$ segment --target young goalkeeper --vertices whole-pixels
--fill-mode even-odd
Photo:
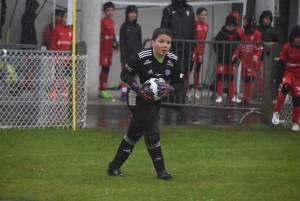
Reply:
[[[182,91],[184,84],[184,76],[181,70],[181,65],[174,54],[169,52],[172,40],[172,34],[167,28],[158,28],[153,32],[152,40],[151,42],[153,47],[144,49],[135,53],[125,65],[124,69],[121,73],[121,80],[129,87],[127,103],[128,107],[132,114],[131,121],[128,130],[121,143],[114,158],[109,164],[107,171],[108,174],[114,176],[123,176],[120,170],[120,168],[130,155],[139,139],[144,136],[146,147],[154,166],[159,179],[168,180],[172,178],[172,174],[166,171],[165,165],[160,142],[160,133],[157,121],[157,115],[161,105],[161,100],[153,101],[153,95],[152,95],[144,89],[151,83],[144,84],[149,78],[162,78],[167,82],[158,82],[158,95],[162,97],[175,94]]]

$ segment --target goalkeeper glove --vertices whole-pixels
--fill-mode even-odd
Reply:
[[[158,89],[157,93],[159,97],[163,97],[168,95],[169,94],[173,94],[174,92],[174,87],[173,87],[167,83],[163,82],[158,82],[157,85],[157,89]]]
[[[152,92],[148,92],[150,91],[145,90],[145,87],[149,86],[152,84],[150,83],[141,84],[133,83],[131,87],[131,89],[139,94],[144,100],[149,101],[153,101],[154,99],[154,95],[153,97],[154,93]]]

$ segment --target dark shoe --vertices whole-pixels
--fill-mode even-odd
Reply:
[[[110,161],[109,166],[107,170],[107,174],[113,176],[123,176],[123,175],[120,170],[119,168],[113,168],[111,167],[111,163]]]
[[[172,179],[172,177],[173,177],[171,173],[169,173],[165,170],[162,171],[157,174],[159,179],[168,180]]]
[[[122,101],[126,101],[127,99],[127,98],[126,94],[121,94],[120,99]]]

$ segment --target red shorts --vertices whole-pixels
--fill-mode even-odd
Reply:
[[[112,54],[100,54],[100,66],[111,66],[112,64]]]
[[[282,84],[289,84],[291,85],[291,89],[289,93],[290,93],[291,96],[295,96],[300,97],[300,81],[299,77],[294,77],[296,76],[291,75],[291,73],[287,72],[285,72],[283,77]]]
[[[191,61],[195,62],[196,61],[198,63],[202,63],[203,59],[202,58],[202,54],[194,53],[193,54],[191,58]]]
[[[236,64],[230,64],[232,65],[228,64],[224,64],[224,65],[219,63],[217,66],[217,73],[220,74],[224,74],[222,73],[227,74],[235,74],[236,70]]]

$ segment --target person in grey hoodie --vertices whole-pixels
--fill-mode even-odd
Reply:
[[[125,11],[125,15],[126,17],[125,22],[121,25],[120,32],[120,55],[121,69],[123,70],[125,65],[129,60],[130,57],[136,52],[141,49],[142,49],[142,44],[141,27],[137,22],[138,10],[136,6],[134,5],[128,5]],[[128,100],[127,99],[127,87],[122,81],[121,84],[122,91],[120,99],[124,101]]]

